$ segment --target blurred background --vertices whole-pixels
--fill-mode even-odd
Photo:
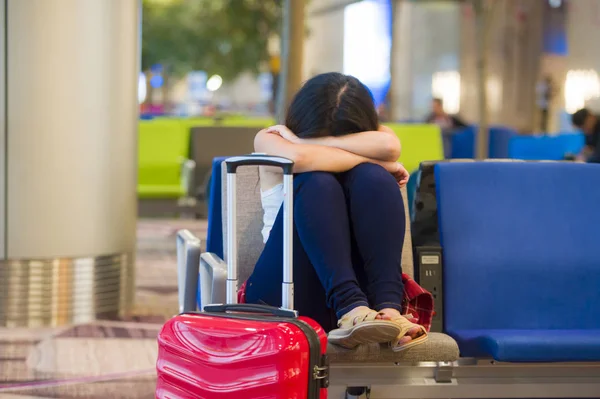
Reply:
[[[255,132],[282,120],[289,99],[305,80],[319,73],[337,71],[356,76],[371,89],[382,122],[390,126],[403,142],[402,162],[415,177],[421,161],[457,158],[548,160],[586,160],[600,132],[594,114],[600,111],[600,52],[594,48],[600,33],[600,2],[596,0],[65,0],[0,0],[0,87],[4,94],[0,100],[0,295],[0,398],[151,398],[155,386],[156,335],[165,320],[177,313],[176,231],[185,227],[204,239],[203,248],[222,253],[220,209],[220,158],[252,152]]]
[[[139,95],[142,118],[171,116],[185,118],[206,117],[220,119],[281,117],[287,100],[304,80],[321,72],[338,71],[355,75],[372,90],[382,121],[404,123],[432,122],[437,114],[432,99],[440,99],[441,112],[457,116],[458,127],[470,126],[479,132],[479,146],[471,150],[455,149],[455,157],[489,156],[487,128],[491,126],[505,127],[520,135],[569,133],[578,129],[572,125],[570,114],[584,107],[597,108],[600,87],[593,55],[587,50],[589,37],[597,26],[597,4],[592,0],[574,1],[552,0],[529,1],[505,0],[494,2],[461,0],[365,1],[337,0],[285,1],[200,1],[190,2],[150,0],[143,2],[142,66]],[[451,138],[446,136],[446,157],[452,157]],[[204,18],[212,22],[196,23]]]
[[[291,17],[303,22],[303,35],[290,37],[294,67],[299,69],[301,81],[322,72],[337,71],[355,75],[369,86],[386,119],[397,121],[423,121],[431,110],[431,97],[443,97],[447,112],[461,114],[465,120],[476,122],[479,117],[478,61],[485,60],[485,79],[490,123],[510,126],[523,133],[545,132],[573,130],[564,115],[583,107],[587,102],[593,107],[598,97],[597,73],[587,43],[597,26],[595,1],[530,1],[506,0],[479,4],[475,1],[390,1],[313,0],[291,5]],[[282,1],[193,1],[143,0],[142,73],[140,77],[141,115],[212,116],[218,109],[222,113],[267,116],[274,114],[281,68]],[[549,112],[545,122],[540,111],[545,90],[550,93]]]

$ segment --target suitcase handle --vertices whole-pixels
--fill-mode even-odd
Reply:
[[[292,318],[297,318],[298,314],[296,311],[264,305],[256,304],[211,304],[204,307],[204,312],[213,313],[224,313],[228,311],[251,313],[259,313],[268,314],[279,317]]]
[[[236,173],[238,167],[243,166],[273,166],[283,168],[283,175],[291,175],[293,171],[294,162],[288,159],[282,157],[272,156],[261,153],[255,153],[247,155],[233,157],[226,159],[227,169],[227,173]]]
[[[284,218],[283,225],[284,246],[283,251],[282,309],[294,310],[293,294],[293,170],[294,162],[286,158],[259,153],[254,153],[249,155],[232,157],[225,160],[227,172],[227,230],[228,234],[227,247],[227,275],[226,304],[237,304],[238,277],[237,240],[236,222],[237,217],[236,202],[237,197],[236,184],[236,172],[238,167],[250,165],[257,166],[263,165],[283,168],[283,214]]]

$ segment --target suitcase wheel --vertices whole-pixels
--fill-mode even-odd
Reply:
[[[367,399],[371,398],[370,397],[370,388],[368,387],[348,387],[346,391],[345,398],[348,399],[356,399],[360,398],[364,393],[366,398]]]

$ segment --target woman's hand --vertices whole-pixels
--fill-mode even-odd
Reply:
[[[274,125],[264,130],[268,133],[272,133],[277,134],[281,137],[292,143],[300,143],[300,139],[288,128],[284,125]]]
[[[381,132],[387,133],[395,135],[394,131],[390,128],[387,126],[383,125],[379,125],[378,131]]]
[[[397,170],[391,173],[397,181],[399,186],[402,187],[406,186],[408,182],[410,176],[408,172],[401,163],[396,163]]]

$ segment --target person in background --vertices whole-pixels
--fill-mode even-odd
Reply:
[[[428,116],[426,120],[427,123],[437,124],[443,130],[447,130],[454,129],[467,126],[459,117],[453,115],[449,115],[444,111],[442,99],[438,98],[434,98],[432,101],[432,111]]]
[[[582,131],[585,136],[585,146],[579,158],[591,163],[600,163],[600,121],[598,117],[585,108],[582,108],[574,113],[571,117],[572,124],[577,128],[582,130]]]
[[[549,132],[548,131],[550,112],[550,107],[555,94],[555,89],[553,81],[550,76],[546,76],[536,87],[537,103],[540,113],[540,126],[541,132],[545,133]]]
[[[455,130],[466,126],[468,125],[457,116],[453,115],[449,115],[444,111],[442,98],[434,98],[432,101],[432,110],[425,121],[428,123],[435,124],[439,126],[442,132],[444,148],[444,154],[445,158],[451,158],[451,137]]]

